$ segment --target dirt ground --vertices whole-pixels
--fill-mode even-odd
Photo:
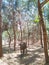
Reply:
[[[37,41],[39,42],[32,45],[29,45],[28,49],[27,47],[27,54],[21,55],[20,50],[18,48],[15,52],[11,50],[9,51],[11,52],[8,52],[4,53],[2,58],[0,60],[0,65],[49,65],[49,64],[45,64],[44,51],[42,47],[41,49],[40,41]],[[4,50],[5,50],[5,49],[4,48]]]

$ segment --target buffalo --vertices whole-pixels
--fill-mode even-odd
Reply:
[[[23,42],[18,45],[20,45],[20,49],[22,55],[23,54],[27,53],[27,43],[25,42]]]

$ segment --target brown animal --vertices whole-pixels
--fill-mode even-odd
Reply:
[[[23,54],[27,53],[27,43],[24,42],[19,44],[20,45],[20,49],[22,55]]]

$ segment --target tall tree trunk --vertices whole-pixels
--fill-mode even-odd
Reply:
[[[20,27],[21,37],[21,44],[22,42],[22,27],[21,23],[22,25],[21,20],[22,22],[21,18],[21,14],[19,9],[18,11],[19,15],[18,13],[19,17],[19,23]]]
[[[12,25],[13,23],[13,27],[14,39],[14,52],[16,49],[16,31],[15,20],[15,12],[13,10],[13,20]]]
[[[40,19],[40,23],[42,27],[43,33],[43,37],[44,43],[44,47],[45,59],[47,63],[48,61],[48,55],[47,44],[47,37],[46,26],[45,28],[43,17],[41,8],[40,1],[38,0],[38,10]]]
[[[1,6],[2,8],[1,4],[2,6],[2,0],[0,0],[0,56],[1,58],[3,54],[2,51],[2,20],[1,11]]]
[[[29,45],[29,30],[28,23],[27,21],[27,25],[28,33],[28,47]]]
[[[22,29],[21,22],[20,20],[20,25],[21,37],[21,44],[22,42]]]

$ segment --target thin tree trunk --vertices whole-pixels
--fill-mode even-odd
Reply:
[[[29,45],[29,30],[28,23],[27,21],[27,25],[28,33],[28,47]]]
[[[15,12],[13,10],[13,20],[12,25],[13,23],[13,27],[14,39],[14,52],[16,49],[16,29],[15,24],[15,20],[14,15],[15,17]]]
[[[2,0],[0,0],[0,56],[1,58],[3,54],[2,49],[2,19],[1,12],[1,8]]]
[[[40,35],[41,47],[43,48],[42,36],[42,28],[40,24]]]
[[[20,25],[21,37],[21,44],[22,42],[22,30],[21,23],[20,21]]]
[[[16,49],[16,32],[14,30],[14,52]]]
[[[19,9],[18,11],[19,15],[18,13],[19,17],[19,23],[20,27],[21,37],[21,44],[22,42],[22,28],[21,23],[22,25],[21,20],[21,14]]]
[[[11,38],[9,31],[7,29],[7,33],[9,37],[9,48],[10,50]]]
[[[46,26],[45,28],[43,17],[41,8],[40,1],[38,0],[38,10],[40,19],[40,23],[42,27],[43,33],[43,37],[44,43],[44,47],[45,59],[47,63],[48,61],[48,55],[47,44],[47,37]]]

